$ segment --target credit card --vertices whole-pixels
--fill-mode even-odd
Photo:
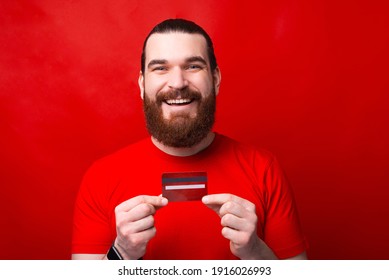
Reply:
[[[207,172],[183,172],[179,173],[162,173],[162,196],[167,198],[169,201],[190,201],[201,200],[202,197],[206,195],[208,191],[207,186]]]

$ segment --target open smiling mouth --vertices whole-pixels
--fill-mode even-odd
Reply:
[[[174,106],[180,106],[187,105],[193,102],[196,99],[166,99],[168,100],[164,100],[164,101],[167,105]]]

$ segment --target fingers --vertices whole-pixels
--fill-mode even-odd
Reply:
[[[251,225],[256,225],[257,221],[257,218],[255,210],[255,206],[252,202],[231,194],[215,194],[213,195],[204,196],[202,200],[206,205],[218,213],[221,218],[221,222],[222,226],[237,230],[252,231],[254,227]]]
[[[209,207],[223,206],[222,205],[228,202],[234,202],[241,205],[249,211],[254,211],[255,209],[255,205],[249,201],[237,196],[230,194],[211,194],[213,195],[208,195],[203,197],[201,201]]]
[[[246,216],[246,213],[249,212],[245,207],[238,203],[233,201],[227,201],[227,202],[223,204],[220,208],[219,212],[222,217],[227,214],[231,214],[236,216],[238,217],[242,217]]]
[[[232,242],[237,245],[244,245],[249,243],[252,236],[256,235],[256,215],[252,215],[242,218],[240,218],[231,214],[227,214],[222,217],[221,222],[222,227],[223,225],[222,234],[223,236],[228,239]]]
[[[132,246],[137,246],[142,243],[147,243],[155,234],[156,230],[154,226],[154,219],[151,215],[146,218],[132,223],[121,223],[117,228],[117,232],[118,236],[122,241],[126,240],[126,244]]]
[[[117,223],[118,221],[118,226],[123,226],[123,224],[133,222],[144,219],[144,218],[155,214],[156,210],[161,207],[167,204],[167,199],[162,197],[150,196],[145,196],[141,195],[143,196],[138,196],[128,200],[124,202],[117,206],[115,210],[116,217]]]
[[[145,249],[147,245],[147,242],[144,242],[144,240],[150,240],[155,236],[156,232],[155,226],[145,231],[143,231],[130,235],[128,240],[130,244],[137,244],[138,248],[143,249]],[[134,248],[137,248],[135,245]]]
[[[226,227],[240,231],[250,232],[254,231],[257,223],[257,217],[255,211],[255,206],[254,211],[250,211],[246,208],[239,204],[235,202],[231,202],[230,201],[222,205],[219,211],[221,219],[221,226]]]
[[[258,238],[256,233],[257,229],[257,218],[255,206],[252,202],[237,196],[230,194],[214,194],[212,195],[204,196],[202,200],[204,204],[216,212],[221,217],[221,224],[223,227],[222,234],[226,239],[230,240],[230,248],[232,253],[239,258],[245,258],[252,257],[253,248],[256,248]]]
[[[117,227],[124,231],[129,227],[132,229],[126,233],[133,233],[141,231],[149,228],[153,226],[154,222],[153,216],[157,209],[167,204],[167,199],[160,196],[138,196],[128,200],[122,203],[116,207],[115,212],[116,217]]]
[[[237,196],[230,194],[214,194],[212,195],[207,195],[202,198],[202,202],[217,213],[221,217],[228,213],[234,214],[239,217],[244,217],[246,214],[246,212],[250,212],[255,213],[255,205],[249,201]]]
[[[137,259],[145,254],[146,247],[151,238],[155,237],[156,231],[154,224],[154,216],[153,216],[158,209],[168,204],[167,199],[161,196],[150,196],[142,195],[130,199],[118,205],[115,209],[116,225],[117,237],[115,243],[118,247],[126,259]]]
[[[126,234],[131,234],[141,232],[149,229],[153,227],[154,227],[154,217],[151,215],[148,216],[142,219],[138,220],[135,221],[130,224],[131,223],[124,223],[123,230],[124,232],[125,230]]]
[[[153,196],[141,195],[136,197],[135,197],[126,201],[125,201],[117,206],[116,209],[118,211],[122,211],[127,212],[138,205],[144,203],[152,205],[157,208],[163,207],[164,206],[168,203],[167,199],[161,196]]]
[[[256,215],[252,213],[248,213],[244,216],[243,217],[239,217],[233,214],[229,213],[228,213],[221,217],[221,225],[224,227],[228,227],[235,230],[242,231],[250,231],[254,230],[256,224],[257,218],[256,220]]]
[[[154,206],[150,204],[143,203],[136,206],[129,211],[127,212],[122,212],[122,214],[127,216],[127,221],[130,222],[134,222],[136,221],[155,214],[156,210]]]

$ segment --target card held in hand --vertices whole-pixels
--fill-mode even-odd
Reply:
[[[180,173],[162,173],[162,196],[168,199],[169,202],[174,201],[192,201],[201,200],[202,197],[206,195],[208,191],[207,186],[207,172],[182,172]]]

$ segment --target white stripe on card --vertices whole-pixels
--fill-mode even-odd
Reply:
[[[168,185],[164,188],[167,190],[173,190],[190,189],[200,189],[205,188],[205,184],[194,184],[190,185],[190,184],[188,185]]]

